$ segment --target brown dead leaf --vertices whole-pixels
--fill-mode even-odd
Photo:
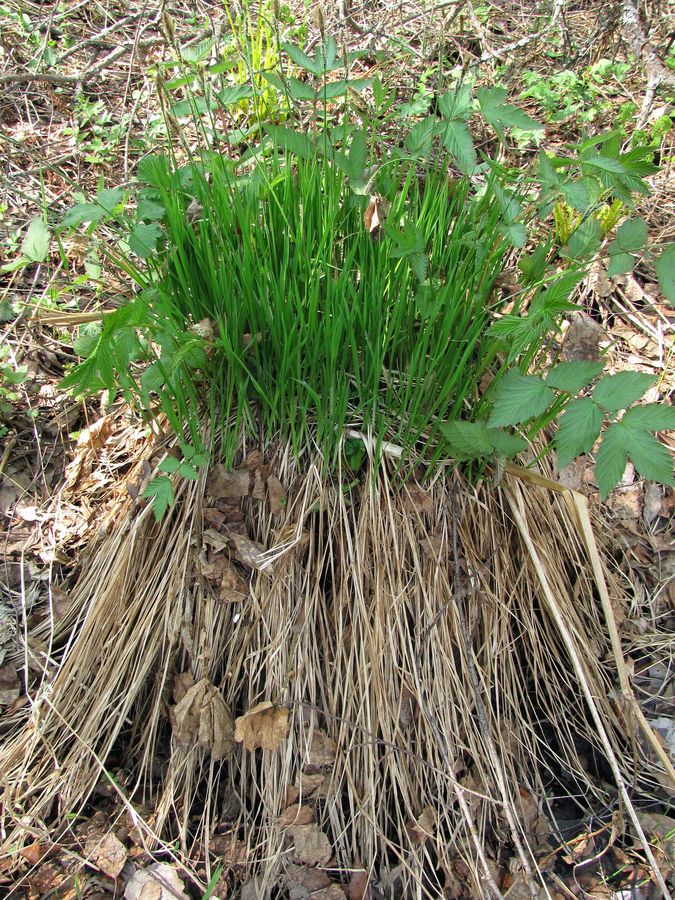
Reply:
[[[100,448],[106,441],[110,435],[113,421],[111,416],[103,416],[87,428],[83,429],[78,436],[77,443],[77,447],[88,447],[93,450]]]
[[[170,718],[173,729],[173,735],[180,747],[187,749],[196,741],[198,745],[210,751],[212,759],[218,760],[231,753],[234,747],[234,723],[229,709],[220,691],[208,679],[203,678],[187,690],[178,703],[170,709]]]
[[[399,725],[404,730],[408,729],[417,718],[419,711],[419,707],[416,696],[411,692],[404,683],[401,690],[401,697],[399,713]]]
[[[204,525],[213,529],[219,529],[226,523],[226,517],[224,512],[215,507],[204,507],[202,510],[202,517]]]
[[[403,506],[406,511],[411,514],[426,514],[431,515],[434,511],[434,506],[430,492],[424,490],[418,485],[411,483],[403,487]]]
[[[286,739],[288,732],[288,711],[285,707],[276,706],[268,700],[258,704],[236,719],[234,739],[239,742],[243,742],[247,750],[252,751],[258,748],[265,750],[276,750]]]
[[[570,323],[562,343],[562,357],[564,361],[583,360],[596,360],[600,358],[600,341],[607,339],[604,329],[585,313],[576,310],[570,317]]]
[[[301,900],[316,897],[316,892],[329,888],[331,884],[330,879],[326,873],[319,869],[298,865],[288,864],[284,877],[285,885],[289,892],[289,896]]]
[[[309,752],[309,763],[304,767],[304,772],[309,775],[318,773],[328,768],[332,767],[335,761],[337,750],[337,743],[331,738],[321,729],[315,729],[313,732]]]
[[[345,896],[344,890],[338,885],[332,882],[328,887],[322,889],[311,894],[311,900],[344,900]]]
[[[137,869],[127,884],[124,893],[124,900],[189,900],[188,896],[184,890],[184,885],[175,868],[167,863],[155,863],[145,869]]]
[[[323,785],[324,777],[323,773],[312,774],[300,773],[295,785],[287,788],[286,801],[286,805],[293,805],[300,799],[306,800],[312,798],[314,794]]]
[[[209,847],[210,851],[220,857],[223,863],[230,867],[240,866],[245,865],[248,861],[248,848],[246,844],[237,837],[235,833],[231,832],[226,834],[214,835],[209,842]]]
[[[276,476],[270,475],[267,480],[267,487],[270,510],[271,514],[278,514],[286,507],[287,501],[287,494],[282,484]]]
[[[173,689],[173,698],[175,703],[179,703],[183,698],[190,688],[194,687],[194,678],[189,670],[175,675]]]
[[[365,900],[370,897],[371,893],[369,887],[369,876],[367,871],[355,868],[351,873],[349,882],[346,889],[346,894],[347,900]]]
[[[259,500],[264,500],[264,484],[260,475],[249,471],[236,470],[232,471],[227,470],[219,463],[210,471],[207,482],[207,494],[220,499],[240,499],[249,496]]]
[[[248,585],[237,573],[230,562],[226,553],[206,548],[199,557],[201,575],[211,583],[217,596],[225,602],[239,602],[245,599],[249,592]]]
[[[413,841],[420,845],[424,844],[427,839],[433,835],[435,824],[435,815],[431,806],[426,806],[417,820],[406,825],[406,830]]]
[[[50,893],[63,884],[68,874],[60,867],[54,863],[48,862],[40,866],[27,880],[31,890],[36,896],[41,897]]]
[[[84,850],[86,858],[98,869],[110,878],[117,878],[124,867],[127,857],[126,849],[120,840],[112,832],[102,836],[93,836],[86,841]]]
[[[287,833],[293,844],[293,848],[291,852],[291,857],[295,863],[313,866],[323,866],[327,864],[332,854],[331,844],[325,833],[321,831],[316,824],[306,824],[304,825],[294,825],[287,828]]]
[[[11,662],[7,660],[0,668],[0,707],[5,707],[9,706],[17,700],[21,692],[21,685],[17,673],[15,665]]]
[[[286,808],[283,812],[280,818],[280,824],[284,827],[292,825],[299,825],[314,823],[314,812],[312,808],[308,806],[301,805],[294,803]]]
[[[18,854],[25,859],[33,866],[37,866],[40,861],[48,854],[48,847],[45,845],[38,842],[34,842],[20,850]]]
[[[368,205],[364,213],[364,224],[370,235],[374,238],[379,238],[381,230],[391,206],[389,202],[385,200],[379,195],[371,195],[369,201]]]
[[[551,826],[548,820],[542,813],[535,796],[524,788],[519,787],[519,819],[522,823],[528,837],[528,841],[534,849],[547,846],[547,840],[551,832]]]
[[[240,562],[247,567],[255,570],[273,572],[273,566],[265,557],[265,548],[260,544],[241,534],[230,532],[230,541],[237,559]]]

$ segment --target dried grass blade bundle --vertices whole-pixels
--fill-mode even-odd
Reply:
[[[349,870],[360,859],[386,891],[395,883],[405,896],[436,897],[460,870],[469,896],[499,895],[497,854],[511,854],[524,882],[536,891],[544,818],[532,818],[533,801],[564,785],[586,795],[589,814],[608,802],[608,789],[625,798],[635,765],[644,791],[664,777],[663,765],[627,734],[626,720],[612,698],[617,676],[612,654],[617,644],[598,596],[604,591],[620,609],[626,589],[597,551],[591,561],[575,504],[543,486],[523,486],[512,468],[503,486],[471,488],[456,475],[423,489],[390,473],[383,462],[345,492],[340,478],[327,482],[319,465],[300,468],[290,447],[276,450],[276,473],[289,498],[281,511],[250,495],[241,500],[242,529],[274,565],[250,569],[246,599],[226,603],[199,578],[200,508],[205,505],[206,479],[185,487],[172,516],[155,526],[146,513],[102,544],[92,564],[98,586],[85,576],[74,593],[86,613],[44,701],[36,697],[31,723],[1,751],[7,830],[17,842],[26,823],[47,820],[58,795],[59,816],[82,807],[112,750],[133,776],[127,787],[130,799],[154,798],[151,835],[179,841],[181,858],[188,867],[207,853],[209,865],[224,859],[263,896],[308,864]],[[251,725],[256,751],[236,742],[232,721],[259,716]],[[593,757],[606,761],[615,783],[607,787],[588,766]],[[180,731],[180,722],[193,722],[193,736]]]

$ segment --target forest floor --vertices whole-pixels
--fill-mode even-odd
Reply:
[[[67,595],[60,587],[79,571],[81,556],[93,537],[108,528],[120,495],[136,489],[127,476],[128,460],[146,441],[142,424],[120,408],[104,417],[94,403],[77,401],[59,389],[59,381],[76,359],[77,328],[67,324],[70,313],[87,314],[119,304],[131,289],[76,237],[67,237],[46,261],[0,275],[0,513],[4,525],[0,585],[0,741],[30,704],[14,622],[27,632],[49,615],[66,615]],[[321,12],[316,4],[280,6],[284,33],[297,44],[316,46],[322,27],[350,50],[361,50],[359,77],[378,77],[421,113],[432,108],[439,88],[439,65],[475,70],[479,83],[505,85],[510,98],[546,124],[542,146],[550,150],[620,124],[629,135],[640,127],[646,134],[675,110],[675,18],[656,0],[639,3],[638,33],[629,21],[631,2],[472,2],[424,3],[368,0],[359,7],[340,2]],[[3,160],[0,187],[0,263],[10,263],[19,255],[28,224],[37,215],[55,223],[78,197],[130,182],[141,159],[169,140],[155,90],[156,66],[170,56],[161,16],[171,14],[178,43],[192,48],[213,37],[216,46],[231,31],[224,3],[200,0],[189,4],[82,0],[55,4],[13,0],[0,3],[0,145]],[[103,783],[70,845],[36,838],[17,854],[7,847],[0,856],[0,893],[30,897],[152,896],[128,887],[132,873],[151,859],[129,822],[109,829],[110,792]],[[597,343],[609,353],[614,371],[631,368],[657,376],[662,397],[673,387],[674,312],[661,294],[651,265],[612,279],[599,263],[580,288],[580,310],[568,323],[580,345]],[[643,481],[630,467],[603,507],[602,518],[637,601],[647,597],[664,633],[675,624],[675,550],[671,539],[675,492]],[[626,875],[609,883],[599,861],[613,840],[606,827],[574,834],[567,849],[570,859],[558,896],[659,897],[638,847],[611,848],[612,864]],[[675,752],[673,647],[662,653],[634,657],[635,692],[670,753]],[[654,193],[638,202],[637,212],[647,221],[651,240],[660,244],[675,240],[674,128],[662,131],[659,172],[649,180]],[[675,812],[655,825],[643,814],[671,887],[675,864]],[[587,496],[596,511],[600,505],[592,467],[581,459],[557,474],[564,485]],[[337,893],[320,881],[289,896],[385,896],[354,877]],[[214,896],[238,896],[246,862],[230,848],[230,880],[210,886]],[[105,846],[86,856],[93,836],[114,835]],[[172,895],[157,881],[155,897]],[[649,38],[637,56],[639,33]],[[188,885],[191,896],[206,896]]]

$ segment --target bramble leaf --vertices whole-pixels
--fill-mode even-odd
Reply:
[[[158,476],[151,481],[140,495],[145,498],[152,499],[153,505],[153,512],[155,520],[159,522],[169,507],[172,507],[175,501],[172,483],[170,479],[166,476]]]
[[[554,399],[554,394],[540,377],[533,375],[523,375],[518,369],[511,369],[499,383],[496,389],[494,406],[488,421],[489,427],[496,427],[520,424],[545,412]]]
[[[675,430],[675,407],[659,403],[650,403],[628,409],[620,421],[624,427],[635,428],[646,431],[658,431]]]
[[[494,455],[501,458],[511,458],[526,449],[527,445],[526,440],[516,434],[511,433],[502,429],[488,428],[488,434],[494,445]]]
[[[466,174],[470,174],[475,169],[477,161],[476,153],[470,131],[465,122],[454,117],[444,124],[441,131],[443,144],[456,161],[460,170]]]
[[[560,363],[549,371],[546,378],[546,384],[553,388],[571,393],[576,393],[591,383],[604,369],[603,361],[575,360]]]
[[[589,452],[592,448],[599,435],[603,420],[602,410],[589,398],[582,398],[569,403],[560,419],[556,433],[555,440],[558,456],[558,468],[563,468],[581,454]]]
[[[142,223],[137,223],[133,228],[129,236],[129,246],[133,253],[143,259],[149,258],[156,248],[158,242],[162,234],[162,230],[160,226],[155,223],[150,224]]]
[[[471,422],[459,420],[445,423],[440,428],[454,457],[461,460],[469,460],[491,456],[494,449],[494,443],[488,431],[488,427],[486,421]]]
[[[627,462],[627,453],[625,449],[623,439],[624,435],[619,424],[612,424],[605,432],[601,443],[597,451],[595,471],[596,479],[600,491],[601,499],[605,499],[623,476]]]
[[[602,378],[595,387],[593,393],[593,400],[599,405],[610,412],[616,412],[629,406],[643,395],[654,382],[654,378],[647,374],[631,371],[627,371],[612,375],[607,375]]]
[[[623,421],[617,426],[622,429],[624,444],[637,472],[644,478],[671,486],[675,485],[675,480],[673,476],[673,461],[671,453],[666,446],[659,442],[653,434],[634,428],[625,426]]]

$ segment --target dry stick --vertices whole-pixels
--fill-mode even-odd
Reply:
[[[509,794],[493,737],[489,727],[479,679],[474,656],[470,633],[460,598],[460,586],[461,574],[458,549],[456,498],[454,488],[451,495],[452,511],[452,545],[454,576],[453,594],[466,656],[468,672],[473,689],[477,717],[481,733],[487,747],[492,765],[495,773],[505,813],[512,835],[513,841],[524,868],[530,893],[533,898],[539,897],[539,891],[535,883],[533,872],[518,831]]]
[[[644,32],[640,23],[638,10],[635,0],[622,0],[622,8],[621,21],[624,37],[637,57],[641,62],[648,77],[648,84],[641,110],[636,123],[637,127],[641,128],[647,120],[652,103],[658,86],[663,83],[671,87],[675,86],[675,76],[664,66]]]
[[[595,725],[598,736],[603,746],[617,786],[634,827],[664,898],[668,900],[672,899],[655,859],[632,803],[604,725],[588,683],[585,671],[570,631],[558,606],[543,565],[529,531],[524,512],[522,492],[519,485],[514,484],[507,492],[512,513],[535,568],[542,590],[546,606],[554,621],[565,646]]]

